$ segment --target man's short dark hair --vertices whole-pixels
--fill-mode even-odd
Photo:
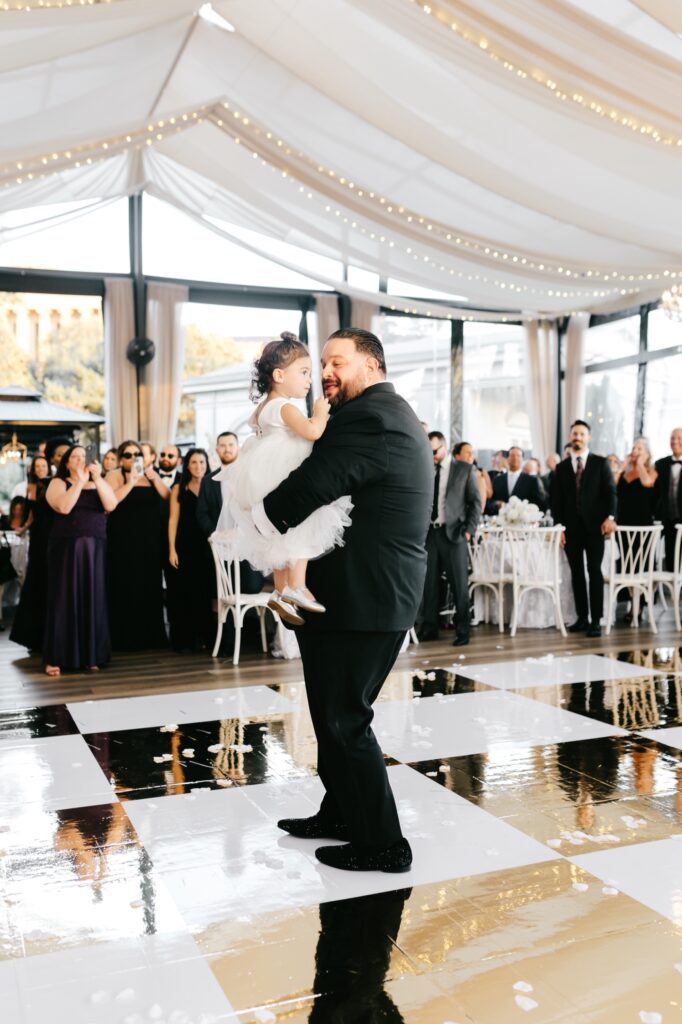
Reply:
[[[571,431],[575,426],[580,426],[585,427],[591,434],[591,425],[587,422],[581,419],[576,419],[571,425]]]
[[[353,339],[357,351],[364,353],[373,357],[377,360],[380,371],[385,375],[387,371],[384,350],[381,342],[376,335],[366,330],[360,328],[351,327],[340,329],[334,332],[329,336],[329,340],[337,338],[343,339],[348,338]]]
[[[508,452],[508,456],[510,454],[512,450],[517,450],[521,452],[522,456],[524,455],[523,448],[519,445],[513,445],[509,448]]]
[[[238,442],[238,437],[236,433],[232,431],[224,431],[219,434],[216,440],[216,443],[218,443],[222,437],[233,437]]]
[[[438,439],[441,443],[445,443],[445,437],[443,433],[439,431],[432,431],[427,434],[429,440]]]
[[[470,442],[464,441],[459,441],[453,448],[453,454],[455,457],[461,454],[462,449],[466,446],[473,447]]]

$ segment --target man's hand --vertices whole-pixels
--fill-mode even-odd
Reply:
[[[562,549],[565,548],[566,544],[566,535],[565,530],[562,530],[562,531],[560,535],[560,546]]]
[[[100,463],[95,460],[90,465],[86,467],[86,471],[89,472],[90,477],[94,482],[101,478],[102,474],[102,467]]]
[[[616,529],[616,522],[612,519],[608,518],[601,524],[601,532],[604,537],[608,537],[614,533]]]
[[[471,533],[467,531],[465,531],[464,535],[467,542],[470,542],[471,540]]]

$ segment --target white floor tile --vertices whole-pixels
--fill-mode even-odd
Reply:
[[[502,689],[560,685],[581,682],[591,682],[666,674],[659,671],[629,664],[606,656],[590,655],[556,656],[549,654],[543,657],[493,663],[469,664],[458,667],[458,673]]]
[[[374,730],[384,753],[401,761],[415,761],[485,752],[495,747],[514,746],[531,746],[616,735],[628,735],[624,730],[516,694],[491,691],[480,693],[440,696],[406,702],[398,701],[382,703],[375,708]]]
[[[62,736],[34,739],[17,746],[6,744],[0,745],[0,815],[10,815],[14,809],[23,813],[30,804],[46,810],[74,808],[117,800],[108,780],[81,735]]]
[[[67,706],[81,732],[86,733],[159,726],[174,723],[182,723],[287,713],[296,709],[296,703],[281,696],[267,686],[256,685],[248,687],[162,694],[133,698],[111,699],[71,703]]]
[[[682,750],[682,726],[677,726],[668,728],[642,730],[638,732],[640,735],[666,745]]]
[[[619,890],[677,924],[682,926],[682,836],[592,853],[569,858],[575,863],[602,880],[606,885]]]
[[[361,873],[343,872],[320,865],[313,852],[326,841],[293,839],[277,829],[276,820],[283,816],[307,816],[317,809],[323,791],[318,779],[297,780],[285,786],[273,784],[256,785],[228,793],[197,794],[203,799],[193,802],[184,797],[155,801],[134,801],[125,806],[156,867],[190,929],[196,932],[228,919],[360,895],[473,874],[555,859],[556,853],[405,765],[388,768],[403,827],[414,851],[414,865],[410,872],[396,876],[377,872]],[[155,803],[151,812],[143,805]]]
[[[201,958],[194,942],[188,934],[161,938],[154,936],[128,942],[106,943],[12,961],[0,964],[0,996],[13,983],[18,994],[14,1001],[21,1009],[16,1016],[8,1012],[3,998],[2,1017],[10,1024],[117,1024],[124,1022],[177,1021],[186,1024],[229,1022],[234,1011],[206,961]]]

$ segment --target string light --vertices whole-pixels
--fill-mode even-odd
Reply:
[[[615,107],[609,101],[585,94],[568,86],[560,86],[553,76],[536,67],[530,68],[521,66],[518,60],[511,60],[492,45],[486,35],[480,31],[462,24],[447,8],[430,4],[425,4],[419,0],[408,0],[409,3],[421,9],[422,13],[436,21],[448,31],[476,49],[511,75],[545,89],[561,102],[570,103],[601,119],[607,119],[617,126],[623,128],[658,144],[682,147],[682,137],[656,126],[629,112]]]
[[[374,189],[367,188],[338,170],[324,166],[291,146],[238,109],[232,109],[230,102],[225,101],[207,116],[221,130],[249,148],[254,156],[292,178],[298,188],[312,186],[327,199],[323,212],[339,217],[343,214],[330,204],[330,200],[363,212],[386,225],[388,229],[408,233],[431,247],[442,249],[450,256],[459,259],[475,260],[488,266],[497,265],[512,276],[526,277],[530,271],[542,277],[559,279],[567,284],[591,284],[589,290],[556,293],[591,297],[602,296],[602,291],[593,287],[599,281],[612,285],[604,294],[620,294],[615,284],[632,284],[637,281],[666,279],[678,276],[678,272],[668,269],[659,273],[625,274],[612,269],[579,266],[549,261],[534,254],[503,249],[486,240],[458,232],[456,228],[436,221],[387,198]],[[528,290],[512,283],[505,286],[513,290]],[[432,260],[435,268],[439,262]],[[409,247],[406,252],[413,255]]]
[[[34,0],[34,2],[24,2],[24,0],[0,0],[0,12],[36,12],[56,9],[86,7],[113,4],[122,0]]]

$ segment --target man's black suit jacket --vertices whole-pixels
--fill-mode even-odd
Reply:
[[[552,515],[555,523],[564,525],[569,532],[581,523],[590,531],[599,532],[602,524],[610,515],[615,517],[617,508],[617,496],[615,483],[609,466],[604,457],[590,453],[587,458],[582,476],[580,506],[576,501],[576,480],[571,458],[563,459],[555,469],[552,490]]]
[[[321,631],[396,632],[413,626],[421,599],[426,569],[425,541],[431,514],[434,485],[433,458],[428,439],[413,410],[389,382],[379,382],[341,407],[331,418],[325,432],[315,444],[309,457],[263,501],[266,515],[280,532],[300,524],[316,509],[348,494],[353,501],[352,524],[344,534],[345,545],[310,563],[307,578],[311,590],[327,609],[326,614],[307,615],[305,627]]]
[[[658,475],[654,487],[657,517],[664,522],[670,522],[669,498],[670,480],[672,461],[672,456],[668,456],[656,461],[655,468]],[[682,509],[682,470],[678,477],[678,508]]]
[[[221,483],[216,478],[222,467],[221,467],[212,474],[206,474],[202,480],[198,497],[196,514],[201,529],[207,538],[215,531],[223,505]]]
[[[541,485],[538,478],[529,474],[521,472],[513,489],[512,495],[524,500],[537,504],[539,508],[544,509],[546,503]],[[508,502],[511,496],[508,489],[508,475],[505,471],[496,476],[493,482],[493,501]]]

